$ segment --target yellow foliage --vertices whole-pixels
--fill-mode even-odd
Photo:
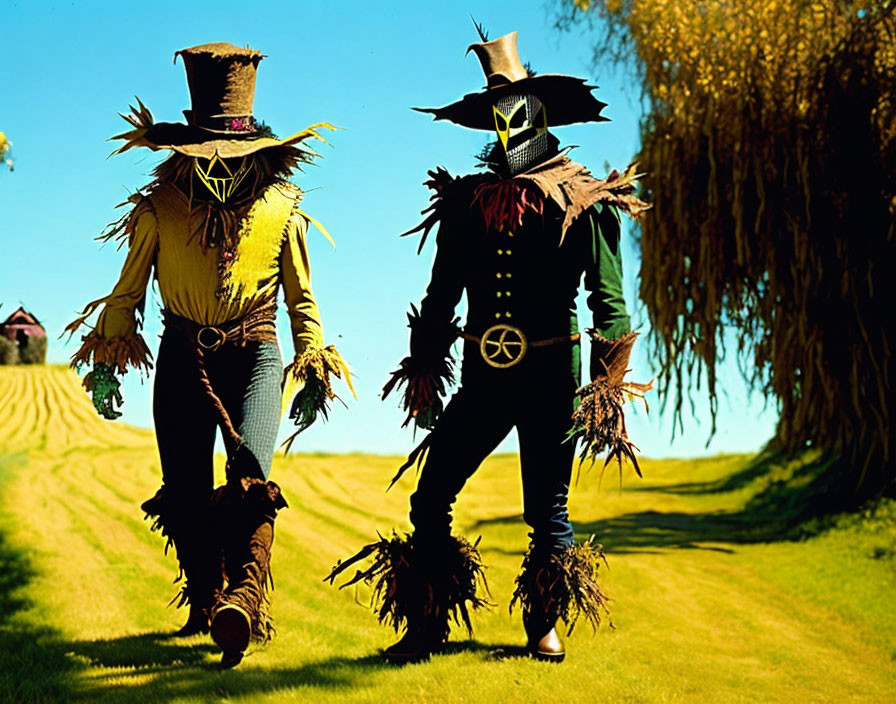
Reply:
[[[675,388],[678,419],[690,383],[706,383],[713,409],[717,403],[715,364],[725,355],[723,329],[734,326],[740,360],[754,386],[780,400],[779,438],[792,450],[810,443],[845,454],[856,482],[875,471],[877,489],[894,480],[890,442],[894,329],[882,302],[893,293],[893,278],[881,263],[894,261],[893,214],[896,210],[896,24],[893,0],[741,0],[737,3],[705,0],[607,0],[597,3],[565,0],[572,12],[593,12],[598,30],[596,56],[620,57],[620,48],[633,50],[650,111],[643,123],[640,161],[648,175],[644,181],[654,208],[643,217],[641,290],[668,388]]]
[[[13,163],[11,155],[11,148],[12,144],[8,139],[5,133],[0,130],[0,164],[5,164],[11,171],[13,167]]]

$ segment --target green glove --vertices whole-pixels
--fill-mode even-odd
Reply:
[[[111,367],[107,363],[96,362],[91,372],[87,374],[83,382],[86,390],[91,393],[93,403],[99,415],[106,419],[113,420],[123,415],[115,410],[116,406],[121,407],[123,399],[119,390],[120,384]]]
[[[304,386],[297,394],[293,401],[289,416],[298,428],[297,434],[302,432],[312,425],[320,413],[326,421],[329,411],[328,402],[332,396],[326,385],[311,370]]]

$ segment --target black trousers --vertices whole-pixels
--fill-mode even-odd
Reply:
[[[166,490],[175,502],[189,505],[207,499],[213,488],[213,456],[218,417],[199,378],[195,354],[184,334],[176,329],[166,328],[161,341],[156,367],[153,402],[154,422]],[[221,400],[244,443],[239,449],[227,447],[232,472],[239,476],[268,479],[280,422],[282,361],[277,343],[248,342],[245,347],[226,344],[214,352],[205,352],[205,365],[214,390]]]
[[[432,434],[430,448],[415,492],[411,498],[411,520],[415,529],[415,537],[439,539],[450,534],[452,505],[467,480],[514,427],[518,432],[523,491],[524,520],[531,528],[530,537],[535,552],[557,552],[571,545],[575,536],[566,510],[575,446],[565,440],[571,425],[575,394],[580,374],[580,355],[578,342],[531,349],[518,365],[505,369],[491,368],[482,360],[476,343],[466,342],[461,386],[451,399]]]

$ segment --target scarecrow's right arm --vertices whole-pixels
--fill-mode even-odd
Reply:
[[[417,314],[416,309],[409,317],[411,357],[418,359],[430,366],[436,366],[441,360],[450,359],[450,346],[457,337],[457,322],[455,311],[463,293],[463,286],[457,254],[457,239],[459,234],[452,225],[452,219],[446,216],[441,223],[436,238],[436,251],[429,283]]]
[[[438,222],[439,227],[436,239],[436,252],[429,284],[419,310],[414,307],[408,315],[410,333],[410,355],[404,358],[383,389],[384,400],[395,386],[405,386],[402,405],[407,414],[403,427],[413,420],[416,426],[423,429],[432,429],[443,409],[442,397],[454,379],[453,368],[454,362],[449,349],[458,334],[457,319],[454,314],[463,292],[460,238],[463,233],[459,231],[457,207],[469,207],[462,200],[448,197],[457,190],[451,187],[458,182],[441,169],[430,173],[431,180],[426,183],[436,192],[433,198],[432,213],[414,232],[422,230],[424,242],[428,231]]]
[[[118,282],[110,294],[87,305],[80,316],[65,329],[72,334],[102,305],[96,324],[90,332],[82,337],[82,345],[72,357],[71,366],[77,369],[92,362],[95,369],[84,378],[85,388],[93,393],[94,403],[101,414],[110,419],[119,416],[112,407],[113,395],[120,403],[115,376],[125,374],[129,366],[148,372],[151,367],[151,354],[139,330],[137,311],[142,310],[146,288],[156,256],[158,243],[158,230],[157,219],[146,199],[140,199],[119,228],[114,228],[108,237],[126,237],[129,249]]]

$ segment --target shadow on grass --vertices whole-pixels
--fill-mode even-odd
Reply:
[[[203,701],[267,694],[289,689],[311,701],[317,693],[359,692],[379,685],[376,673],[392,668],[375,652],[356,658],[340,656],[308,662],[308,654],[297,654],[295,666],[272,668],[252,667],[261,650],[250,650],[241,668],[220,671],[212,644],[206,639],[180,640],[163,633],[147,633],[93,641],[67,641],[49,628],[30,625],[21,615],[30,608],[20,591],[34,576],[24,552],[14,548],[0,531],[0,702],[51,702],[88,701],[167,702],[189,698]],[[777,459],[761,456],[752,464],[726,478],[700,484],[653,487],[653,491],[699,494],[737,490],[756,482],[758,489],[738,511],[696,513],[643,511],[574,526],[580,538],[593,533],[613,553],[678,548],[730,550],[730,546],[752,542],[792,539],[806,535],[806,518],[825,507],[816,498],[829,479],[830,463],[819,461],[795,464],[785,473]],[[524,648],[516,645],[498,646],[469,641],[450,642],[444,657],[472,651],[494,661],[528,657]],[[522,518],[516,514],[487,522],[518,522]]]
[[[687,482],[669,485],[652,485],[641,483],[634,483],[624,488],[626,492],[655,492],[685,495],[700,495],[731,492],[745,488],[758,479],[769,474],[782,461],[774,452],[764,452],[754,458],[741,470],[715,480],[704,482]]]
[[[17,616],[29,607],[29,602],[20,596],[21,590],[33,578],[34,574],[23,552],[15,549],[10,545],[4,533],[0,531],[0,701],[27,704],[34,703],[65,702],[70,700],[70,676],[76,665],[66,655],[66,649],[52,629],[31,624]]]
[[[0,701],[20,704],[64,702],[70,699],[70,676],[76,665],[66,657],[66,653],[57,633],[51,628],[36,625],[21,616],[32,606],[23,591],[36,575],[24,551],[11,544],[7,534],[8,523],[0,522]],[[0,489],[4,488],[25,464],[27,458],[24,453],[0,455]]]
[[[299,664],[294,667],[253,669],[251,661],[264,650],[250,648],[241,667],[223,671],[218,664],[217,649],[209,642],[177,642],[168,634],[155,632],[93,641],[64,641],[54,631],[34,628],[10,629],[3,627],[0,631],[0,646],[4,655],[0,669],[0,701],[35,703],[72,702],[167,702],[188,698],[210,701],[257,694],[266,694],[298,687],[323,690],[357,690],[378,686],[371,673],[395,667],[384,662],[379,652],[358,657],[335,657]],[[450,643],[445,654],[496,650],[473,641]],[[8,567],[7,552],[2,552],[1,567]]]
[[[758,490],[736,511],[678,512],[643,511],[625,514],[587,523],[572,523],[578,538],[585,539],[592,535],[610,552],[616,553],[656,551],[671,548],[733,552],[732,548],[724,546],[801,539],[824,530],[842,506],[843,495],[836,491],[838,467],[834,458],[807,456],[790,461],[769,450],[760,454],[737,472],[715,480],[668,485],[640,486],[626,489],[632,491],[694,495],[720,494],[741,490],[755,483]],[[471,527],[471,532],[490,524],[522,522],[521,513],[479,521]]]
[[[129,673],[116,672],[106,677],[94,678],[80,687],[74,700],[90,702],[166,702],[191,698],[203,701],[217,701],[242,696],[271,693],[300,687],[307,688],[308,701],[314,701],[313,688],[324,690],[350,689],[354,691],[376,686],[376,681],[369,677],[371,671],[389,668],[378,654],[370,654],[359,658],[335,657],[284,668],[250,669],[254,656],[262,651],[250,649],[242,664],[235,669],[221,670],[216,660],[173,662],[163,665],[140,666]],[[114,649],[114,641],[106,641],[103,648]],[[152,678],[148,683],[144,679],[146,674]],[[136,681],[128,682],[129,676],[133,676]]]
[[[78,641],[66,643],[69,651],[93,666],[112,668],[133,667],[145,668],[152,667],[160,669],[174,665],[193,665],[204,662],[208,653],[219,652],[207,638],[202,642],[188,644],[174,643],[171,633],[153,632],[111,639],[88,641]]]
[[[376,679],[370,675],[403,667],[384,661],[379,652],[359,657],[334,657],[285,668],[250,669],[253,657],[262,651],[250,649],[243,665],[233,670],[222,670],[204,657],[205,648],[198,648],[203,654],[198,657],[188,657],[181,661],[168,659],[157,650],[165,640],[156,633],[119,639],[74,644],[75,651],[91,659],[92,664],[107,667],[136,666],[132,673],[117,671],[106,677],[94,677],[76,692],[73,701],[90,701],[166,702],[183,699],[215,700],[257,694],[266,694],[298,687],[325,690],[351,690],[355,693],[366,688],[379,686]],[[515,645],[486,645],[474,640],[451,641],[437,658],[449,657],[463,653],[481,653],[488,660],[529,658],[525,648]],[[130,675],[142,679],[149,674],[151,681],[128,682]],[[116,652],[119,646],[132,651],[130,655],[123,656]],[[308,701],[314,701],[313,690],[305,691]]]

